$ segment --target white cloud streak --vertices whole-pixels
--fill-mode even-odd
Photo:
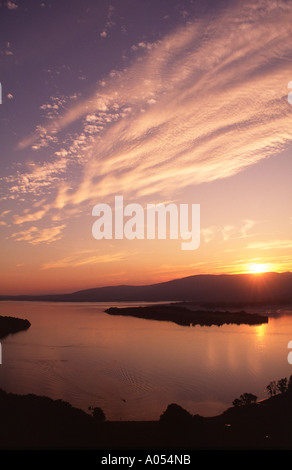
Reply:
[[[290,240],[284,240],[278,239],[280,240],[273,240],[261,242],[257,242],[249,244],[246,248],[248,249],[261,250],[267,250],[284,249],[288,249],[292,248],[292,241]]]
[[[56,261],[51,261],[43,265],[41,269],[43,270],[59,268],[78,267],[86,265],[102,264],[106,263],[110,263],[120,261],[128,258],[128,253],[124,252],[120,252],[109,254],[96,255],[95,253],[87,251],[82,251],[66,257]]]

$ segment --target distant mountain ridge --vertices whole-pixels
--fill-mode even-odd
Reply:
[[[12,296],[8,295],[0,295],[0,300],[54,301],[65,302],[111,302],[134,301],[192,301],[200,303],[284,303],[292,303],[292,272],[280,273],[244,274],[195,275],[154,284],[137,286],[131,285],[106,286],[82,290],[67,294],[25,295]]]

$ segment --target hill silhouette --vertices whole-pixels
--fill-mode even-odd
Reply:
[[[270,303],[288,304],[292,302],[292,272],[281,273],[243,274],[229,275],[225,274],[217,275],[195,275],[154,284],[137,286],[133,285],[125,285],[98,287],[65,294],[35,295],[21,295],[15,296],[1,295],[0,300],[29,300],[69,302],[99,302],[144,301],[194,301],[198,303],[223,303],[228,304],[235,303],[239,304]]]
[[[257,403],[231,407],[218,416],[208,417],[193,415],[175,403],[170,404],[160,417],[159,421],[112,421],[96,420],[94,416],[72,406],[66,402],[32,394],[26,395],[18,395],[0,390],[0,410],[1,416],[0,439],[0,449],[89,449],[116,450],[129,449],[189,449],[281,449],[292,450],[291,420],[292,416],[292,395],[290,391],[276,395]]]

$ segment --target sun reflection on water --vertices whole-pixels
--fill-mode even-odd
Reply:
[[[260,324],[262,325],[255,326],[255,335],[257,347],[262,349],[263,348],[265,347],[265,338],[267,331],[268,324]]]

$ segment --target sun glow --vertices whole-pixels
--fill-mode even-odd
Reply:
[[[269,271],[269,264],[265,263],[255,263],[248,265],[248,272],[251,273],[256,273],[254,274],[263,273]]]

